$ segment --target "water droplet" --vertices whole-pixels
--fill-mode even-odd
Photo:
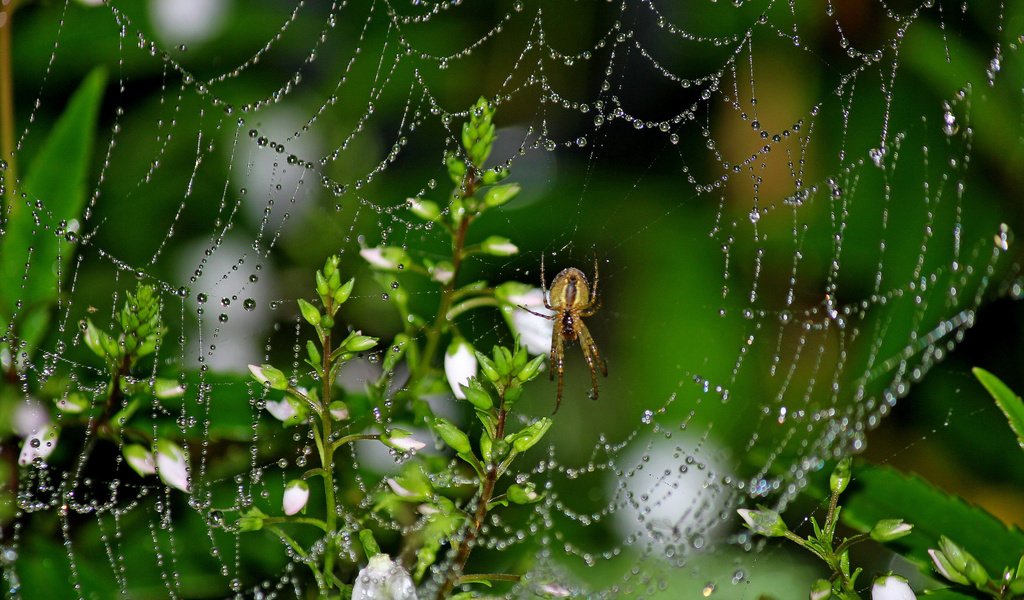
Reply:
[[[256,308],[256,303],[254,299],[250,298],[246,298],[243,302],[243,308],[247,311],[252,311]]]

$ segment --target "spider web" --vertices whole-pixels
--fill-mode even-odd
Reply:
[[[32,156],[71,89],[92,65],[106,64],[110,74],[85,212],[72,225],[41,196],[15,199],[36,217],[35,237],[76,232],[51,332],[30,355],[13,329],[6,331],[4,365],[21,410],[38,410],[46,386],[104,397],[103,369],[89,358],[78,323],[88,315],[105,326],[137,280],[158,286],[169,331],[157,353],[155,372],[181,372],[184,400],[147,407],[154,434],[182,439],[191,459],[191,494],[134,476],[115,449],[64,433],[49,463],[16,469],[19,439],[6,440],[2,454],[17,474],[7,479],[2,563],[11,597],[44,595],[28,563],[47,559],[62,576],[45,583],[67,596],[111,589],[125,597],[303,596],[308,582],[296,555],[262,556],[225,523],[222,511],[276,501],[285,482],[302,473],[314,450],[306,430],[275,427],[245,374],[246,364],[272,361],[298,370],[306,337],[296,304],[325,255],[341,252],[344,270],[361,278],[347,322],[387,341],[399,329],[385,290],[375,287],[354,250],[378,243],[440,253],[438,233],[410,216],[403,199],[447,194],[443,161],[478,95],[494,100],[500,131],[492,162],[507,165],[525,192],[484,227],[514,239],[522,254],[473,266],[480,277],[539,284],[538,265],[600,267],[605,308],[588,322],[612,371],[596,404],[584,398],[588,379],[582,361],[571,356],[565,402],[550,435],[551,446],[525,471],[547,494],[526,516],[490,517],[480,551],[532,549],[538,557],[512,595],[530,597],[552,582],[583,597],[755,597],[772,586],[771,564],[779,558],[737,527],[734,508],[759,503],[783,509],[829,459],[863,451],[872,431],[927,372],[961,343],[986,299],[1019,293],[1004,158],[1021,152],[1019,35],[1003,3],[902,2],[824,3],[809,6],[773,1],[699,4],[699,8],[647,0],[587,4],[521,1],[479,4],[456,2],[213,3],[231,17],[210,13],[203,30],[176,29],[170,0],[143,6],[121,2],[24,7],[14,21],[19,94],[40,90],[20,115],[16,157]],[[341,489],[379,490],[395,461],[360,449],[348,454]],[[473,341],[510,341],[501,320],[481,312],[467,315],[461,330]],[[554,392],[537,384],[523,402],[527,414],[548,415]],[[343,374],[344,384],[358,390],[376,367],[377,355]],[[437,302],[435,289],[401,279],[416,302]],[[401,536],[412,526],[375,515],[375,526]],[[441,560],[425,585],[438,586],[449,563]],[[97,41],[84,56],[75,51],[86,34]],[[24,271],[53,268],[30,259]]]

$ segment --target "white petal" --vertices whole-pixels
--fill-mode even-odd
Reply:
[[[550,315],[555,313],[544,306],[544,295],[541,289],[535,288],[526,293],[508,296],[508,301],[516,306],[511,315],[512,325],[519,337],[521,342],[527,349],[530,354],[544,354],[550,350],[554,322],[535,315],[518,307],[522,306],[530,309],[538,313]]]
[[[24,440],[19,458],[19,464],[24,465],[34,464],[35,459],[39,458],[44,460],[52,453],[56,446],[58,435],[58,430],[56,426],[50,425],[32,434]]]
[[[126,460],[135,471],[141,475],[148,474],[156,474],[156,464],[152,453],[138,445],[130,445],[125,448],[124,456]]]
[[[156,461],[159,477],[168,485],[174,487],[187,493],[189,490],[187,457],[184,451],[174,443],[167,440],[159,440],[157,447]]]
[[[286,421],[296,415],[297,412],[292,404],[287,399],[283,399],[279,401],[266,401],[265,406],[266,410],[275,418],[281,421]]]
[[[563,586],[557,583],[544,583],[539,586],[540,591],[550,597],[559,598],[565,598],[570,596],[571,592]]]
[[[419,450],[425,447],[426,444],[410,436],[406,436],[402,437],[391,437],[391,444],[398,449],[404,451],[412,451]]]
[[[249,364],[248,368],[254,377],[261,383],[266,383],[269,381],[262,368],[259,366],[253,364]]]
[[[384,269],[393,269],[396,265],[390,260],[384,257],[383,249],[379,247],[372,248],[364,248],[360,250],[360,254],[370,265]]]
[[[15,409],[12,425],[15,432],[20,438],[24,439],[44,431],[51,421],[48,411],[43,407],[41,403],[33,398],[31,398],[26,401],[19,403]]]
[[[906,581],[901,577],[889,575],[876,579],[872,587],[872,600],[916,600],[916,596]]]
[[[395,563],[385,554],[379,554],[369,559],[369,564],[360,571],[356,578],[352,591],[352,600],[418,600],[414,584],[408,573],[399,565]]]
[[[445,354],[444,363],[446,378],[455,396],[460,399],[465,399],[465,394],[461,389],[460,385],[467,384],[470,378],[476,376],[478,368],[478,362],[468,343],[461,339],[455,341]]]
[[[400,497],[415,497],[419,495],[406,488],[399,483],[393,478],[388,478],[386,481],[387,483],[394,493]]]
[[[431,272],[432,278],[435,281],[445,284],[449,283],[454,275],[454,273],[451,269],[438,265],[433,268]]]
[[[284,492],[282,505],[284,513],[289,516],[300,512],[305,506],[308,500],[310,492],[307,484],[301,480],[296,480],[289,483],[286,487]]]

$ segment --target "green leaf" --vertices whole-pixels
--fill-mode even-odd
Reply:
[[[1017,395],[996,376],[978,367],[971,370],[986,389],[1006,416],[1010,426],[1017,437],[1018,443],[1024,450],[1024,401]]]
[[[57,301],[59,283],[57,273],[66,276],[74,248],[60,231],[62,222],[66,224],[80,218],[86,199],[87,182],[98,115],[107,75],[103,69],[97,69],[89,74],[72,97],[41,148],[28,167],[21,191],[27,195],[28,206],[19,200],[9,207],[10,218],[5,234],[0,241],[0,329],[6,329],[11,318],[18,318],[16,334],[33,347],[39,343],[48,326],[50,305]],[[22,303],[20,311],[16,307],[19,298]]]
[[[932,572],[931,560],[927,553],[928,548],[937,548],[940,536],[945,535],[971,554],[991,572],[1002,572],[1004,567],[1016,563],[1024,546],[1024,532],[1015,527],[1008,527],[983,509],[970,505],[957,496],[945,493],[918,477],[905,475],[889,467],[870,465],[855,465],[853,481],[844,498],[843,522],[862,532],[868,532],[880,519],[897,518],[916,524],[911,532],[893,544],[897,547],[905,548],[904,556],[915,562],[927,572]]]

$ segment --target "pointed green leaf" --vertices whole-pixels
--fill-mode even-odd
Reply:
[[[976,377],[988,391],[1007,418],[1010,426],[1017,438],[1019,446],[1024,450],[1024,401],[1018,396],[996,376],[980,368],[975,367],[972,371]]]
[[[8,208],[10,217],[5,234],[0,241],[0,329],[5,329],[12,317],[17,319],[15,334],[33,346],[37,344],[46,330],[50,305],[56,301],[59,284],[58,273],[66,275],[75,247],[65,238],[67,225],[80,218],[87,195],[87,181],[97,120],[106,80],[105,70],[95,69],[85,80],[71,98],[66,108],[28,168],[20,191],[27,195]],[[23,303],[20,310],[15,307],[19,300]]]

